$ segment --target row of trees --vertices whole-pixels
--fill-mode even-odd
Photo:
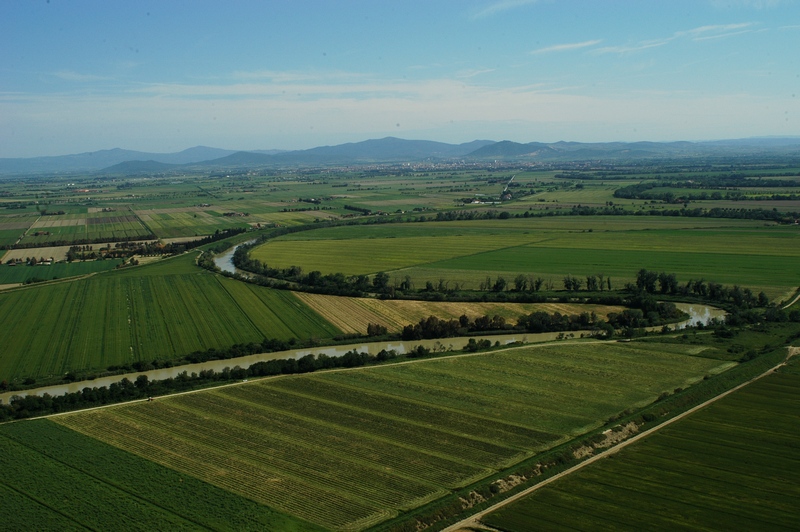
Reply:
[[[635,284],[625,287],[631,291],[649,294],[677,295],[686,296],[694,295],[706,300],[722,303],[728,303],[737,308],[744,308],[765,307],[769,305],[769,300],[764,291],[755,296],[750,289],[740,287],[736,285],[729,287],[713,282],[702,279],[696,280],[690,280],[684,284],[679,283],[675,274],[671,273],[650,271],[643,268],[637,272]]]
[[[476,332],[499,331],[523,331],[532,333],[559,332],[590,330],[596,335],[609,338],[614,335],[616,329],[637,329],[661,325],[678,320],[685,315],[672,303],[656,301],[653,297],[634,296],[625,303],[631,307],[619,313],[609,313],[607,321],[600,320],[594,312],[569,315],[556,312],[551,314],[542,311],[520,316],[515,324],[509,323],[504,317],[496,315],[479,317],[473,320],[464,315],[458,319],[444,320],[431,315],[415,324],[404,326],[401,335],[402,340],[416,340],[454,337]]]
[[[484,316],[471,320],[467,315],[462,315],[459,319],[443,320],[434,316],[423,319],[418,323],[405,326],[401,334],[402,340],[415,340],[454,337],[464,335],[470,332],[505,330],[510,330],[514,327],[507,323],[504,317],[498,316]]]
[[[79,391],[58,396],[44,395],[15,396],[7,405],[0,405],[0,422],[109,404],[169,394],[192,389],[218,382],[235,381],[249,378],[283,374],[307,373],[323,369],[356,367],[385,361],[397,357],[397,352],[384,350],[375,355],[352,350],[339,357],[331,357],[325,354],[310,354],[298,359],[283,359],[258,362],[246,368],[239,367],[225,368],[221,371],[207,370],[189,374],[186,370],[173,378],[152,381],[145,375],[139,375],[133,382],[126,378],[107,387],[86,387]]]

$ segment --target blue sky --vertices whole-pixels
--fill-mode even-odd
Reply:
[[[365,1],[165,1],[12,0],[0,2],[0,158],[54,155],[117,148],[170,153],[200,144],[231,149],[298,149],[391,136],[458,143],[478,139],[551,142],[561,140],[586,141],[699,140],[800,134],[800,0],[584,1],[559,0]]]

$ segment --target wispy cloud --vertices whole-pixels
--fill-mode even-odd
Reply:
[[[559,44],[545,47],[530,51],[530,54],[535,55],[556,52],[570,51],[595,46],[603,41],[600,40],[591,40],[582,42]]]
[[[741,23],[718,25],[707,25],[687,30],[677,31],[670,36],[658,39],[640,41],[634,44],[602,47],[593,50],[593,53],[601,54],[612,53],[624,54],[662,46],[683,39],[688,39],[697,42],[728,37],[753,32],[752,28],[756,24],[751,22]]]
[[[602,47],[592,50],[592,52],[598,54],[617,53],[621,54],[635,52],[651,48],[663,46],[670,42],[671,39],[662,39],[658,40],[653,40],[643,41],[630,45],[623,45]]]
[[[314,72],[258,70],[256,71],[236,71],[230,76],[236,80],[242,80],[249,81],[253,80],[266,81],[273,83],[322,82],[333,80],[340,81],[361,79],[366,77],[362,74],[351,72],[334,71],[326,72]]]
[[[755,23],[749,22],[745,23],[741,23],[720,25],[708,25],[688,30],[676,32],[671,39],[676,39],[686,36],[698,40],[705,38],[714,37],[746,28],[752,27]],[[738,33],[742,33],[740,30]]]
[[[110,78],[102,76],[87,74],[82,74],[77,72],[66,70],[62,70],[53,73],[53,75],[61,79],[66,81],[79,82],[88,82],[103,81],[111,79]]]
[[[484,7],[471,15],[471,19],[480,19],[492,16],[502,12],[528,5],[533,4],[538,2],[538,0],[501,0]]]
[[[487,74],[495,71],[495,69],[484,69],[480,70],[474,69],[472,70],[463,70],[458,72],[455,77],[462,79],[466,79],[475,77],[483,74]]]

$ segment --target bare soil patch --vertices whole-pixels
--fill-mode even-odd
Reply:
[[[37,222],[32,225],[32,229],[76,226],[86,225],[86,221],[84,218],[72,219],[52,219],[52,217],[42,217]]]
[[[28,257],[37,257],[52,258],[57,261],[61,261],[66,259],[66,255],[70,246],[56,246],[54,247],[43,247],[23,249],[17,249],[9,250],[3,257],[3,262],[6,262],[11,259],[15,259],[24,260]]]

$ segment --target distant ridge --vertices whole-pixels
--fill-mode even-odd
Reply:
[[[182,165],[169,164],[151,160],[146,161],[126,161],[104,169],[104,173],[114,174],[131,175],[160,173],[169,171]]]
[[[234,150],[227,150],[202,146],[198,146],[174,153],[151,153],[119,149],[119,148],[70,155],[26,158],[10,158],[0,159],[0,174],[66,173],[98,171],[127,161],[151,161],[169,164],[179,165],[219,158],[234,153]]]
[[[165,172],[198,171],[232,168],[379,164],[448,161],[532,161],[557,162],[591,160],[631,160],[653,158],[722,156],[785,156],[800,157],[800,137],[767,137],[697,142],[631,142],[586,143],[562,141],[552,143],[479,140],[460,144],[453,144],[424,140],[409,140],[393,137],[292,151],[269,150],[239,151],[199,146],[175,153],[149,153],[116,149],[61,156],[0,159],[0,175],[48,174],[90,172],[118,175],[130,175]]]

